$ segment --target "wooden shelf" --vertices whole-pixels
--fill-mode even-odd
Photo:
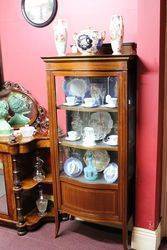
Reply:
[[[94,189],[98,188],[103,189],[118,189],[118,182],[110,184],[106,182],[104,178],[102,173],[99,173],[98,179],[94,181],[89,181],[85,179],[83,174],[76,178],[67,176],[63,171],[60,175],[60,181],[69,183],[78,185],[79,186],[84,187],[88,187]]]
[[[43,217],[40,217],[38,214],[38,209],[36,208],[33,209],[30,213],[25,216],[26,226],[29,227],[34,227],[40,223],[40,222],[45,221],[54,221],[54,209],[53,202],[49,200],[48,207],[49,207],[47,212],[46,213]]]
[[[79,149],[83,149],[88,150],[86,149],[93,150],[101,150],[116,151],[117,153],[118,149],[118,146],[110,146],[101,142],[96,143],[96,145],[92,146],[86,146],[84,145],[82,140],[75,141],[71,142],[73,141],[68,141],[64,139],[60,139],[59,144],[60,142],[60,145],[67,147],[77,148]]]
[[[61,109],[70,111],[89,112],[105,112],[103,111],[110,112],[118,112],[118,108],[112,108],[100,106],[95,107],[91,108],[84,107],[80,105],[76,106],[71,106],[61,105],[57,107],[57,109]]]
[[[35,179],[34,181],[32,176],[22,181],[22,187],[25,191],[26,190],[30,189],[34,187],[40,183],[52,184],[52,178],[51,173],[49,173],[42,182],[36,182]]]

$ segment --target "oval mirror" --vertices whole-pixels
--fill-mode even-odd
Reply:
[[[23,15],[28,22],[32,25],[36,27],[43,27],[49,24],[54,18],[57,12],[57,0],[22,0],[21,6]]]

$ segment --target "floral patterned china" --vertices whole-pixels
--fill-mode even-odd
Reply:
[[[116,163],[112,162],[112,163],[108,165],[108,167],[104,170],[103,174],[104,172],[104,177],[107,183],[114,183],[118,178],[118,165]]]
[[[98,150],[96,151],[86,151],[85,155],[84,156],[84,160],[86,164],[87,165],[88,165],[88,161],[90,153],[91,153],[93,158],[92,161],[93,164],[96,168],[98,173],[99,172],[100,172],[104,170],[108,165],[110,161],[110,157],[107,151],[105,150],[102,151]]]

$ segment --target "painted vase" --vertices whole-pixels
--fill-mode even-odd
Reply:
[[[96,30],[94,30],[91,26],[90,28],[83,30],[78,33],[75,33],[73,37],[74,40],[77,48],[79,52],[83,54],[83,55],[94,54],[99,50],[102,45],[103,41],[104,41],[106,33],[104,32],[100,33]]]
[[[88,164],[84,169],[84,175],[85,179],[87,179],[89,181],[95,181],[98,177],[98,173],[96,168],[93,164],[93,157],[92,153],[89,153],[88,155],[87,162],[88,160]]]
[[[53,28],[54,32],[54,36],[55,44],[58,56],[64,56],[66,51],[67,43],[67,23],[66,21],[62,19],[58,19],[55,24]]]
[[[124,29],[123,19],[122,16],[118,15],[113,15],[111,18],[109,30],[110,32],[111,46],[113,51],[113,55],[120,55],[121,53],[122,45],[123,41]]]

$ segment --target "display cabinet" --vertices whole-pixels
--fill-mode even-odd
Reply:
[[[14,83],[6,82],[3,87],[0,93],[0,100],[4,100],[8,101],[10,95],[17,96],[21,96],[28,101],[29,112],[27,112],[26,116],[29,120],[29,124],[34,126],[38,133],[32,137],[20,138],[22,137],[8,136],[0,135],[0,224],[16,227],[19,235],[24,235],[29,230],[35,229],[38,226],[43,222],[50,221],[54,221],[52,190],[52,175],[49,161],[50,157],[50,146],[48,134],[48,120],[46,110],[40,106],[37,102],[21,85]],[[36,201],[39,199],[39,190],[43,190],[43,193],[47,195],[48,201],[46,212],[44,216],[39,216]],[[39,165],[39,162],[43,163],[43,169],[45,178],[36,180],[33,179],[37,171],[36,166]],[[20,125],[15,124],[13,127],[17,132]],[[9,119],[14,116],[11,111]]]
[[[103,223],[108,222],[118,226],[122,227],[124,249],[127,249],[127,224],[134,211],[133,203],[134,199],[135,144],[135,123],[136,81],[136,55],[130,44],[129,51],[119,56],[113,56],[109,54],[87,56],[75,55],[71,55],[63,57],[44,57],[43,59],[46,64],[48,96],[50,129],[51,162],[53,177],[53,191],[55,199],[55,205],[56,237],[59,230],[60,222],[64,213],[69,215],[69,218],[80,218],[87,221],[98,222]],[[60,126],[64,132],[65,136],[59,139],[57,127]]]

